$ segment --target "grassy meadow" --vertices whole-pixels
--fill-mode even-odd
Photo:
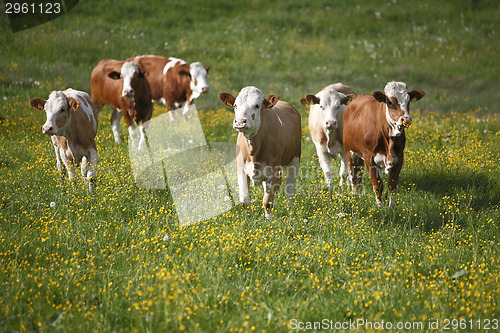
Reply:
[[[282,332],[295,330],[349,332],[493,332],[499,330],[500,310],[500,100],[499,29],[500,7],[495,0],[289,1],[236,0],[225,4],[215,0],[189,1],[81,1],[72,11],[55,20],[29,30],[12,34],[6,14],[0,18],[0,332]],[[210,66],[208,80],[211,91],[195,101],[207,142],[236,142],[236,133],[231,127],[233,115],[216,97],[222,90],[236,94],[243,86],[256,85],[266,94],[275,93],[296,106],[303,116],[303,149],[295,203],[288,208],[282,194],[277,198],[273,218],[264,219],[261,186],[252,190],[254,205],[247,210],[237,206],[222,215],[187,227],[179,227],[170,191],[139,189],[134,182],[127,148],[127,131],[122,121],[122,145],[114,144],[110,123],[111,109],[105,106],[100,112],[97,146],[99,155],[98,178],[94,196],[84,191],[83,181],[59,181],[51,140],[40,132],[46,116],[27,103],[32,97],[48,98],[50,91],[71,88],[90,92],[90,72],[101,58],[123,59],[137,54],[155,54],[176,57]],[[423,89],[427,96],[412,105],[413,124],[407,131],[407,142],[396,207],[376,207],[368,175],[363,176],[364,193],[354,197],[347,188],[326,188],[307,126],[307,110],[297,102],[307,93],[315,93],[326,85],[339,81],[351,86],[357,93],[379,91],[390,80],[405,81],[410,89]],[[164,107],[154,106],[154,117],[167,111]]]

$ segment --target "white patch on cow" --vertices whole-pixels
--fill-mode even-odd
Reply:
[[[281,127],[283,127],[283,124],[281,119],[277,113],[276,115],[280,123]]]
[[[397,158],[392,159],[388,159],[386,155],[384,154],[377,153],[374,158],[374,162],[380,169],[384,169],[384,173],[388,174],[392,168],[395,162],[397,162]]]
[[[199,62],[195,62],[190,65],[190,69],[191,79],[190,86],[192,93],[191,101],[194,99],[199,97],[203,92],[208,92],[209,88],[206,78],[207,78],[207,72],[204,66]]]
[[[235,100],[235,120],[240,120],[244,121],[244,126],[239,125],[237,126],[236,122],[232,125],[235,129],[244,134],[247,139],[249,139],[255,135],[259,130],[261,121],[260,114],[264,99],[262,92],[258,88],[251,86],[242,89]]]
[[[112,130],[114,137],[115,142],[117,143],[121,143],[120,130],[120,121],[122,117],[122,115],[121,110],[117,109],[116,118],[112,123]]]
[[[405,114],[396,121],[392,120],[389,113],[387,105],[386,108],[386,118],[390,118],[391,118],[391,123],[388,119],[388,122],[392,129],[393,127],[393,132],[390,136],[398,136],[402,133],[400,129],[404,127],[402,122],[403,117],[411,117],[409,112],[408,107],[410,101],[410,97],[407,90],[406,84],[403,82],[396,82],[392,81],[392,82],[387,83],[384,89],[384,94],[388,97],[395,97],[401,109]],[[394,130],[394,129],[395,126],[399,127]]]
[[[143,123],[139,126],[140,138],[138,146],[138,150],[141,150],[142,147],[146,147],[146,138],[145,133],[146,135],[146,129]]]
[[[319,92],[315,95],[320,99],[319,107],[322,118],[322,124],[324,128],[328,131],[332,130],[326,127],[326,122],[332,121],[337,124],[339,123],[338,119],[339,115],[342,116],[346,105],[341,104],[341,99],[345,97],[345,95],[340,93],[333,89],[327,89]]]
[[[386,112],[385,113],[386,119],[391,129],[390,133],[388,134],[392,137],[396,137],[401,135],[400,126],[402,126],[402,124],[398,124],[398,122],[394,121],[390,115],[389,110],[387,105],[385,105]]]
[[[172,57],[171,58],[170,56],[169,61],[165,66],[163,70],[163,73],[164,75],[167,74],[168,70],[174,67],[178,64],[183,65],[181,64],[186,64],[186,62],[184,60]]]
[[[97,120],[94,115],[94,112],[92,108],[88,103],[89,100],[91,100],[88,94],[84,92],[75,90],[71,88],[64,90],[64,94],[69,97],[68,98],[72,99],[76,99],[81,102],[80,103],[80,107],[84,112],[87,116],[89,120],[93,125],[93,128],[95,132],[97,129]]]
[[[123,64],[121,69],[121,73],[123,78],[123,82],[122,97],[126,97],[126,96],[134,93],[132,87],[131,88],[131,83],[134,73],[139,73],[140,71],[139,67],[134,63],[132,61],[128,61]]]
[[[405,113],[405,114],[408,113],[408,104],[410,100],[407,89],[406,84],[403,82],[395,82],[394,81],[387,83],[387,84],[384,89],[384,92],[386,96],[391,97],[395,97],[397,100],[401,108]]]
[[[64,136],[71,123],[71,112],[69,112],[71,108],[68,103],[69,99],[62,91],[52,91],[49,96],[49,98],[45,104],[44,108],[47,117],[42,129],[46,129],[51,128],[50,134],[55,134],[60,136]],[[67,117],[67,120],[63,126],[59,128],[56,123],[56,120],[61,117]]]

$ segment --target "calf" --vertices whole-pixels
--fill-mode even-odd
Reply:
[[[327,86],[315,95],[309,94],[300,100],[301,104],[306,107],[310,107],[308,122],[312,140],[315,145],[319,162],[324,174],[325,181],[328,187],[332,185],[333,173],[331,159],[338,155],[341,163],[339,175],[340,179],[339,186],[343,185],[344,178],[346,177],[346,169],[347,161],[343,146],[343,116],[344,110],[348,101],[355,97],[355,93],[351,88],[340,83]]]
[[[111,119],[112,126],[115,142],[120,143],[120,121],[122,114],[128,127],[130,139],[134,141],[133,132],[135,127],[132,121],[133,119],[137,125],[141,121],[140,129],[141,135],[138,147],[139,149],[145,145],[145,130],[144,123],[151,119],[152,111],[151,90],[144,71],[131,61],[126,62],[109,59],[105,59],[100,61],[97,66],[93,69],[91,76],[91,95],[93,100],[98,108],[105,104],[109,105],[113,111]]]
[[[47,118],[45,123],[42,127],[42,132],[50,136],[55,149],[57,165],[60,174],[64,175],[65,172],[64,167],[68,172],[69,179],[73,179],[74,175],[73,167],[81,164],[81,170],[82,176],[88,185],[88,190],[93,193],[96,176],[96,165],[98,159],[95,140],[98,124],[98,112],[93,102],[87,93],[75,90],[70,88],[64,91],[52,91],[48,100],[37,98],[30,100],[30,105],[39,110],[45,110]]]
[[[209,91],[209,87],[206,79],[209,67],[205,67],[199,62],[188,64],[183,60],[171,57],[166,57],[150,55],[136,56],[126,59],[134,62],[141,68],[148,72],[148,80],[152,90],[152,97],[154,102],[163,103],[169,110],[175,107],[184,107],[183,113],[186,113],[194,99],[198,98],[201,94]]]
[[[251,179],[254,185],[263,182],[264,188],[263,204],[266,218],[270,216],[273,201],[281,186],[282,168],[286,167],[287,174],[285,188],[286,195],[290,204],[295,194],[295,183],[301,155],[301,118],[299,112],[290,104],[280,100],[278,95],[269,95],[266,99],[260,90],[251,86],[242,89],[236,98],[228,93],[220,93],[219,98],[227,107],[234,108],[235,116],[233,124],[233,128],[239,132],[237,142],[237,168],[240,202],[246,206],[250,204],[249,187],[248,181]]]
[[[368,170],[376,197],[377,206],[382,204],[383,183],[381,177],[382,170],[389,174],[388,185],[390,193],[389,205],[394,205],[394,198],[397,188],[399,176],[402,167],[405,143],[405,129],[411,125],[412,121],[409,111],[409,101],[421,99],[425,94],[422,90],[407,91],[406,83],[401,82],[389,82],[385,87],[384,92],[376,91],[372,95],[360,94],[346,107],[343,119],[344,123],[343,144],[347,156],[349,175],[354,193],[360,185],[362,177],[363,159]]]

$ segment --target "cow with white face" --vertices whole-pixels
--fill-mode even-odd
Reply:
[[[135,127],[133,121],[137,124],[141,123],[140,128],[141,135],[138,146],[140,150],[145,144],[146,123],[151,119],[152,113],[151,89],[146,78],[147,73],[134,63],[130,61],[125,62],[111,59],[100,60],[97,66],[93,70],[91,76],[91,92],[92,98],[99,109],[102,105],[107,104],[112,108],[113,112],[111,117],[112,129],[116,143],[120,143],[120,121],[122,114],[128,127],[130,139],[134,141],[133,135]]]
[[[229,93],[220,93],[219,97],[226,106],[234,109],[235,115],[233,126],[239,133],[237,141],[237,167],[240,202],[246,206],[250,204],[249,185],[248,183],[250,179],[254,185],[264,183],[264,193],[263,204],[266,218],[270,217],[270,212],[274,198],[280,188],[283,168],[286,167],[286,177],[285,192],[290,204],[295,194],[295,185],[301,154],[301,126],[300,113],[290,104],[280,100],[278,95],[270,95],[265,98],[261,91],[255,87],[250,86],[242,89],[236,98]]]
[[[164,104],[169,110],[182,107],[184,115],[188,111],[190,106],[196,98],[209,91],[209,87],[207,81],[207,76],[209,69],[199,62],[189,64],[184,60],[173,57],[165,57],[153,55],[144,55],[127,58],[128,61],[132,61],[149,73],[147,78],[152,90],[152,98],[154,102]]]
[[[409,127],[412,123],[412,118],[409,112],[409,102],[413,99],[420,99],[420,91],[411,91],[409,94],[405,82],[393,82],[386,83],[383,93],[376,91],[373,95],[377,101],[385,103],[386,119],[391,128],[391,136],[397,136],[401,135],[403,129]]]
[[[340,178],[339,186],[342,186],[346,175],[346,168],[347,162],[346,155],[343,148],[343,115],[347,102],[356,96],[351,88],[340,83],[328,85],[315,95],[309,94],[300,100],[301,105],[310,108],[308,122],[312,140],[315,145],[319,162],[324,174],[325,181],[328,187],[332,186],[333,172],[331,161],[338,155],[341,163],[339,174]]]
[[[75,90],[70,88],[64,91],[53,91],[49,96],[48,100],[37,98],[30,100],[30,105],[39,110],[45,111],[46,115],[46,121],[42,127],[42,132],[50,136],[55,150],[57,167],[62,176],[67,169],[69,178],[73,180],[74,174],[74,167],[81,164],[81,173],[91,193],[94,189],[94,183],[96,178],[97,152],[94,138],[96,137],[98,122],[98,112],[93,102],[87,93]]]
[[[405,131],[413,122],[409,112],[410,101],[418,101],[426,94],[420,90],[408,91],[405,82],[388,82],[384,88],[384,92],[376,91],[371,95],[363,94],[358,95],[346,108],[344,115],[344,126],[343,141],[348,163],[349,176],[355,193],[361,182],[363,171],[363,160],[370,175],[377,205],[382,205],[383,201],[382,192],[383,194],[382,172],[389,174],[388,185],[390,192],[389,204],[394,205],[399,176],[403,163],[406,138]]]

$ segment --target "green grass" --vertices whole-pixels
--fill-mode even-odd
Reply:
[[[318,1],[234,1],[227,4],[206,0],[201,2],[181,1],[118,2],[82,1],[69,13],[56,20],[30,30],[12,34],[5,15],[0,17],[0,146],[0,331],[87,332],[135,331],[140,332],[201,331],[206,332],[283,331],[294,328],[292,320],[314,323],[326,319],[341,323],[362,319],[373,322],[421,322],[429,332],[429,323],[439,320],[439,331],[459,331],[444,329],[445,319],[456,319],[467,326],[463,331],[478,332],[478,320],[500,319],[500,235],[499,231],[500,169],[499,65],[498,20],[500,9],[495,1],[441,1],[340,2]],[[109,107],[101,110],[97,140],[100,169],[95,195],[85,193],[82,182],[59,181],[51,141],[39,131],[45,116],[28,105],[29,98],[48,96],[51,90],[70,87],[90,92],[90,71],[102,57],[121,59],[137,54],[158,54],[200,62],[211,67],[208,78],[212,91],[196,101],[207,142],[236,142],[236,133],[231,127],[232,113],[216,98],[223,90],[236,94],[244,85],[257,85],[265,94],[275,93],[296,105],[303,116],[303,151],[295,203],[289,208],[280,194],[272,219],[263,218],[261,188],[253,188],[254,205],[246,211],[239,206],[218,217],[187,227],[179,227],[169,191],[139,189],[134,183],[126,143],[115,145],[111,132]],[[396,208],[376,207],[367,175],[363,176],[364,194],[352,197],[347,188],[326,189],[307,126],[307,112],[297,101],[307,93],[315,93],[329,83],[341,81],[360,93],[381,90],[388,80],[404,80],[411,89],[423,89],[427,96],[411,106],[414,123],[409,130]],[[155,117],[166,110],[155,105]]]

